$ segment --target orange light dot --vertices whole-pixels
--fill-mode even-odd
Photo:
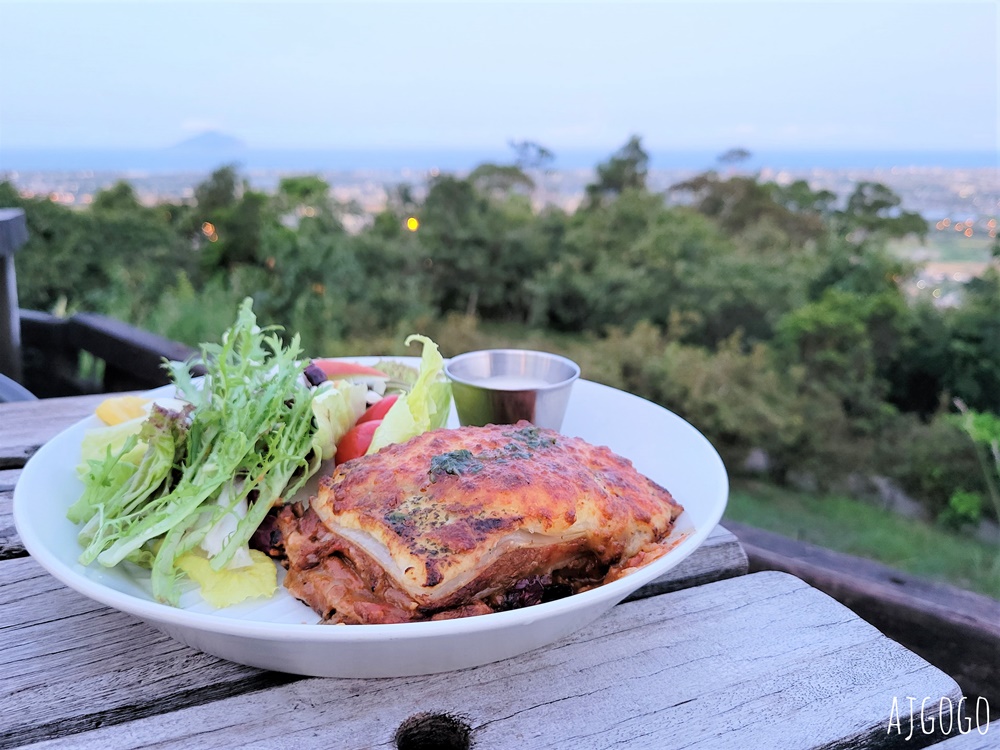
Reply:
[[[209,236],[215,233],[215,228],[213,224],[206,221],[201,226],[202,233]]]
[[[972,237],[974,232],[972,228],[970,227],[965,230],[964,235],[967,237]]]
[[[412,216],[406,219],[406,227],[409,231],[414,232],[419,228],[419,222],[417,218]]]
[[[949,226],[951,222],[949,218],[944,218],[941,223],[944,227],[948,227]]]

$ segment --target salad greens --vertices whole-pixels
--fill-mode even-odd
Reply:
[[[411,335],[404,341],[407,346],[418,340],[423,346],[419,373],[409,393],[403,394],[387,414],[375,432],[367,452],[369,455],[390,444],[403,442],[426,431],[443,427],[449,416],[451,397],[450,383],[441,377],[444,371],[444,361],[436,344],[429,338],[419,335]]]
[[[339,380],[313,387],[302,374],[309,361],[301,359],[298,335],[285,347],[276,328],[259,329],[249,298],[242,303],[235,322],[219,344],[203,344],[193,361],[168,365],[181,400],[164,405],[155,402],[136,433],[134,424],[124,423],[89,441],[79,470],[85,487],[81,497],[69,509],[66,517],[80,526],[81,563],[113,566],[127,560],[151,569],[152,594],[158,600],[176,605],[179,595],[178,580],[185,570],[208,592],[211,575],[248,567],[245,584],[253,578],[249,541],[269,512],[293,496],[332,454],[338,441],[364,411],[366,387]],[[423,362],[406,413],[387,434],[384,444],[445,423],[451,389],[439,376],[442,364],[434,342],[417,336],[424,345]],[[273,581],[262,580],[260,591],[266,596],[273,591]],[[196,365],[205,372],[199,379],[191,374]],[[215,601],[229,601],[226,594],[215,594]]]

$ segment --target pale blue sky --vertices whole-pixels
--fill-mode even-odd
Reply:
[[[997,149],[998,143],[998,3],[741,3],[549,4],[305,3],[19,3],[0,0],[0,148],[156,147],[170,145],[204,129],[222,130],[258,148],[500,148],[510,139],[534,139],[554,149],[615,147],[637,132],[649,148],[916,149]]]

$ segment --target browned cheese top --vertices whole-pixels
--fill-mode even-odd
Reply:
[[[494,425],[430,431],[401,444],[391,445],[371,456],[346,462],[321,482],[319,494],[312,503],[327,527],[369,534],[385,550],[405,577],[399,582],[411,590],[438,586],[479,566],[484,557],[499,547],[540,546],[579,538],[601,560],[613,563],[636,554],[643,545],[664,539],[681,509],[669,492],[636,471],[631,462],[608,449],[521,422],[515,425]]]

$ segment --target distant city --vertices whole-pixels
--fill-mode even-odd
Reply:
[[[987,223],[1000,215],[1000,167],[984,166],[775,167],[748,162],[734,166],[719,165],[706,158],[697,166],[650,167],[648,178],[650,189],[660,191],[711,168],[726,174],[757,174],[761,180],[786,184],[796,180],[806,180],[814,190],[827,189],[845,199],[860,181],[883,182],[901,197],[904,209],[917,211],[933,224],[946,219],[976,234],[995,232]],[[181,169],[5,169],[0,158],[0,179],[10,180],[25,197],[47,196],[53,201],[69,205],[86,206],[96,193],[120,180],[128,181],[145,204],[191,200],[195,186],[205,179],[213,167]],[[240,173],[254,189],[272,193],[282,178],[296,174],[316,174],[331,185],[332,198],[342,203],[352,202],[368,214],[383,210],[391,187],[407,182],[418,190],[443,170],[465,175],[478,161],[467,159],[469,166],[432,166],[416,168],[285,168],[240,166]],[[571,212],[579,205],[586,185],[594,179],[594,168],[578,166],[531,172],[537,183],[533,199],[537,205],[556,205]],[[511,162],[510,154],[491,154],[479,161]],[[214,166],[240,161],[222,159],[216,161]]]
[[[882,182],[900,196],[904,210],[917,211],[929,222],[930,233],[925,243],[915,239],[895,243],[894,251],[924,265],[913,286],[913,292],[933,294],[939,304],[951,304],[958,286],[986,269],[997,235],[1000,212],[1000,168],[990,162],[991,155],[967,155],[963,158],[926,155],[921,159],[905,155],[813,155],[814,162],[825,166],[804,166],[806,155],[778,159],[759,155],[735,165],[722,164],[708,152],[652,157],[647,183],[651,190],[666,192],[674,185],[712,168],[725,175],[749,174],[781,185],[804,179],[813,190],[830,190],[844,202],[860,181]],[[316,169],[303,166],[310,161],[303,153],[288,162],[303,162],[289,167],[274,167],[264,158],[247,158],[247,152],[207,154],[179,151],[167,160],[158,152],[151,168],[10,168],[20,160],[0,153],[0,180],[10,180],[24,197],[45,197],[54,202],[81,209],[91,203],[95,194],[122,179],[129,182],[144,205],[193,200],[195,187],[207,178],[213,168],[229,163],[237,164],[241,176],[255,189],[273,193],[284,176],[315,174],[330,184],[332,199],[353,209],[344,219],[349,231],[358,231],[385,207],[393,187],[408,183],[420,199],[430,179],[446,171],[462,176],[481,162],[512,163],[512,153],[394,155],[418,167],[323,167],[335,158],[331,151],[315,157]],[[530,171],[536,185],[531,198],[536,207],[555,206],[572,213],[581,203],[586,185],[594,180],[593,166],[608,156],[579,154],[554,162],[575,165]],[[890,166],[893,160],[907,159],[915,166]],[[340,162],[365,159],[362,154]]]

